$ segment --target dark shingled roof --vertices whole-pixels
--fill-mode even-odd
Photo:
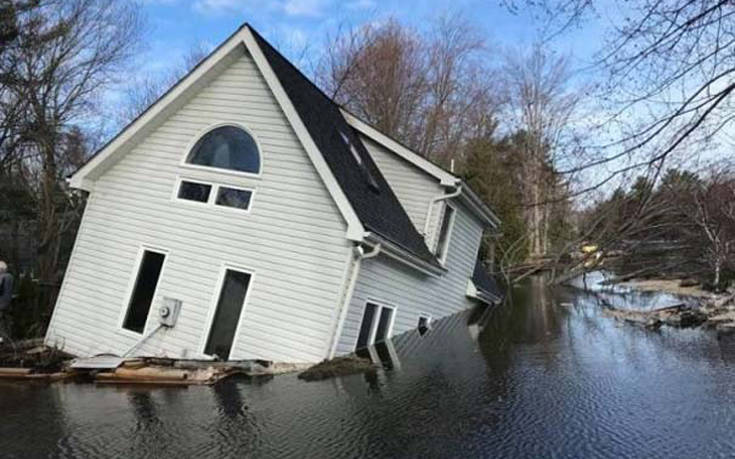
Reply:
[[[418,257],[435,265],[440,266],[428,248],[378,168],[354,129],[345,120],[338,105],[318,88],[292,64],[251,27],[250,28],[258,44],[300,117],[358,217],[366,229],[399,246]],[[362,162],[362,167],[352,153],[350,143]]]
[[[480,259],[478,258],[475,265],[472,277],[472,281],[477,289],[486,293],[488,293],[499,298],[503,298],[503,291],[498,285],[494,277],[489,274],[483,265]]]

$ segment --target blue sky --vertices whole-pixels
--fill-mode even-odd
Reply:
[[[142,0],[148,24],[146,58],[142,61],[153,71],[163,69],[198,43],[213,48],[244,22],[248,22],[291,58],[307,49],[306,60],[318,56],[328,33],[334,33],[340,26],[347,27],[392,16],[402,22],[420,29],[444,13],[459,13],[469,20],[488,41],[489,45],[498,49],[531,43],[539,34],[537,22],[523,12],[514,15],[498,0],[431,0],[411,2],[396,0]],[[572,53],[580,63],[587,61],[598,44],[593,32],[589,29],[563,35],[554,45],[562,52]]]

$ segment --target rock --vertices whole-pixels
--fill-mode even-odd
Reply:
[[[700,282],[695,279],[689,278],[685,278],[687,279],[682,279],[679,283],[680,288],[681,287],[694,287],[700,285]]]
[[[691,309],[682,311],[679,315],[679,326],[686,328],[687,327],[694,327],[698,326],[707,321],[707,315],[700,311],[695,309]]]

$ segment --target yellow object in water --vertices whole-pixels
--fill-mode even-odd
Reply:
[[[581,252],[585,254],[587,254],[595,252],[598,250],[598,246],[593,244],[589,244],[587,245],[583,245],[581,248]]]

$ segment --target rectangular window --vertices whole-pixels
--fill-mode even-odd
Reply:
[[[212,186],[208,184],[186,181],[181,181],[178,192],[177,197],[181,199],[204,203],[208,202]]]
[[[427,316],[419,316],[418,325],[417,329],[418,329],[419,334],[422,336],[430,330],[431,319]]]
[[[139,333],[143,333],[147,319],[157,286],[165,258],[164,254],[147,250],[143,254],[136,279],[123,323],[123,328]]]
[[[248,210],[250,205],[252,194],[251,190],[240,189],[220,186],[217,193],[216,204],[222,206],[236,208],[244,210]]]
[[[446,260],[448,251],[451,229],[453,224],[455,213],[455,209],[447,204],[442,220],[435,254],[437,255],[443,264]]]
[[[226,269],[222,284],[219,298],[214,315],[205,349],[205,354],[219,357],[223,360],[228,360],[234,340],[241,313],[249,286],[251,275],[247,273],[230,269]]]
[[[362,322],[356,345],[356,350],[364,348],[373,344],[382,342],[389,338],[393,321],[394,312],[394,308],[369,302],[365,306]]]

